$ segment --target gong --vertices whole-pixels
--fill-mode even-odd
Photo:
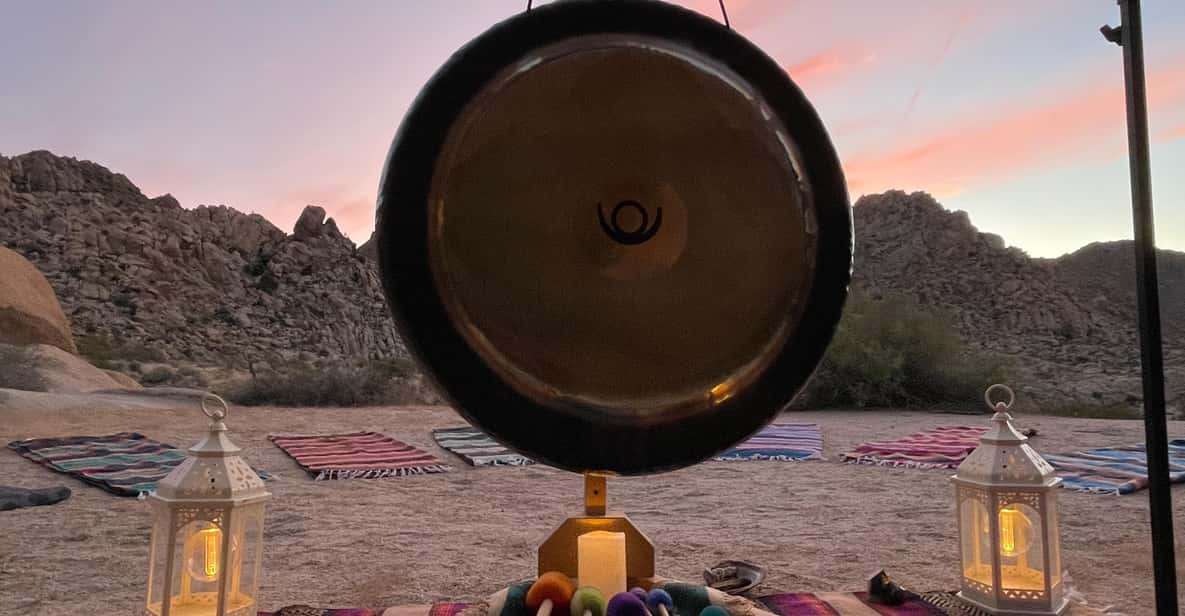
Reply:
[[[573,471],[656,472],[696,463],[742,440],[770,421],[801,389],[821,358],[838,321],[850,276],[852,247],[850,207],[837,155],[812,106],[779,66],[746,39],[704,15],[650,0],[568,0],[533,9],[498,24],[462,48],[431,78],[405,116],[386,161],[378,201],[377,240],[385,292],[404,339],[459,412],[499,441],[545,463]]]

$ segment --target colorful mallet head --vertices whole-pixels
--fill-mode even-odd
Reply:
[[[527,608],[538,616],[549,616],[553,611],[561,615],[569,610],[569,605],[575,589],[571,579],[565,574],[555,571],[550,571],[541,575],[528,590],[525,600]]]
[[[670,594],[663,589],[655,588],[648,593],[646,599],[646,605],[655,616],[670,616],[669,612],[673,609],[674,605],[673,600]]]
[[[729,612],[723,608],[715,605],[710,605],[701,610],[699,616],[729,616]]]
[[[572,597],[570,605],[570,616],[605,616],[607,605],[604,595],[597,588],[585,586],[577,589]]]
[[[634,587],[630,589],[629,588],[629,592],[639,597],[643,602],[647,602],[648,595],[646,590],[640,587]]]
[[[606,616],[649,616],[649,613],[644,602],[637,596],[630,592],[622,592],[614,595],[609,601],[606,610]]]

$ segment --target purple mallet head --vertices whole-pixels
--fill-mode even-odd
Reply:
[[[606,610],[605,616],[650,616],[645,603],[637,596],[629,592],[622,592],[614,595],[609,601]]]

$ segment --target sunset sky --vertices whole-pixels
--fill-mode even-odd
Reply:
[[[0,25],[0,57],[5,58],[0,100],[0,153],[9,156],[36,149],[93,160],[128,176],[150,196],[170,192],[186,207],[221,203],[262,214],[289,232],[304,204],[322,204],[352,238],[361,243],[370,235],[378,177],[393,134],[414,95],[451,53],[483,30],[525,8],[525,0],[274,1],[263,2],[7,2]],[[885,1],[725,0],[734,27],[782,64],[812,100],[842,155],[852,197],[893,188],[930,191],[949,208],[969,211],[973,223],[1036,256],[1057,256],[1090,242],[1131,237],[1121,49],[1101,39],[1099,25],[1119,22],[1115,0],[897,0]],[[1147,0],[1144,15],[1158,244],[1185,251],[1185,1]],[[717,0],[682,0],[681,4],[718,18]]]

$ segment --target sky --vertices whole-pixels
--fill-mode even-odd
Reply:
[[[0,95],[0,154],[10,156],[38,148],[97,162],[126,175],[149,196],[171,193],[186,207],[218,203],[261,214],[288,231],[306,204],[322,205],[352,239],[362,243],[371,233],[379,175],[394,132],[417,92],[453,51],[492,25],[525,9],[525,0],[240,1],[180,2],[57,0],[46,2],[0,0],[0,56],[6,59]],[[852,198],[889,189],[930,191],[948,208],[966,210],[979,230],[995,233],[1034,256],[1055,257],[1092,242],[1132,237],[1121,49],[1103,40],[1097,28],[1120,23],[1116,0],[725,0],[732,26],[781,64],[812,100],[840,153]],[[1154,200],[1159,247],[1185,250],[1185,1],[1146,0],[1144,14]],[[718,0],[679,0],[679,4],[719,19]]]

